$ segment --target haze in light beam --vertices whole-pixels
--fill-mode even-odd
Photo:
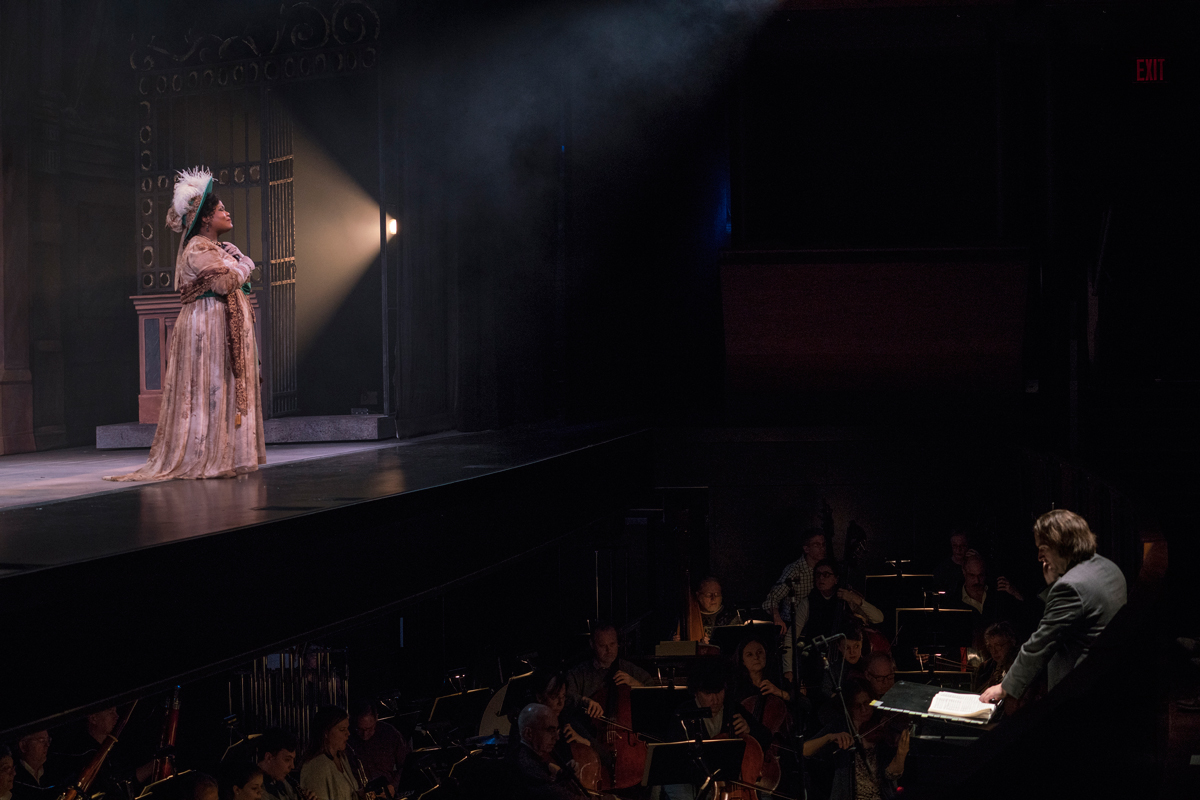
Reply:
[[[379,205],[298,125],[293,126],[294,180],[297,273],[296,296],[296,330],[298,354],[302,357],[367,269],[379,255],[380,245]]]

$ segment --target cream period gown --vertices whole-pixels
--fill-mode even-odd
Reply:
[[[202,269],[220,266],[229,267],[230,273],[217,278],[211,290],[222,295],[234,291],[230,301],[240,304],[242,311],[247,412],[236,425],[235,379],[227,341],[227,308],[224,299],[208,296],[182,306],[171,337],[158,425],[147,464],[132,474],[105,477],[116,481],[221,478],[251,472],[266,462],[257,350],[251,308],[246,295],[236,289],[247,280],[255,265],[248,257],[232,255],[211,240],[197,234],[187,242],[177,260],[176,289],[193,283]]]

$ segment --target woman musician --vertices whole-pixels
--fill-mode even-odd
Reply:
[[[764,727],[770,734],[771,740],[769,746],[764,746],[764,768],[758,785],[770,789],[777,788],[782,777],[781,752],[791,752],[786,743],[793,723],[790,708],[793,698],[789,689],[780,688],[779,664],[776,658],[773,670],[769,664],[766,644],[756,636],[742,640],[735,652],[734,664],[733,701],[738,703],[746,716]],[[805,709],[810,707],[808,698],[802,696],[801,703]]]
[[[348,713],[343,709],[335,706],[323,706],[314,715],[312,727],[312,739],[306,753],[300,777],[301,787],[313,793],[317,800],[360,800],[363,787],[350,762],[346,749],[350,734]]]

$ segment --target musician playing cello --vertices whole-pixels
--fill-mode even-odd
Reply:
[[[689,740],[707,740],[723,738],[747,738],[748,753],[761,767],[762,754],[770,745],[772,736],[770,731],[732,699],[731,694],[727,691],[728,671],[723,661],[696,665],[688,679],[688,688],[693,698],[680,710]],[[662,790],[664,800],[695,800],[695,788],[692,784],[663,785]],[[688,713],[697,709],[708,709],[711,716],[699,719]],[[743,774],[753,782],[757,777]],[[752,753],[757,745],[757,757]],[[683,742],[683,732],[681,728],[680,737]]]
[[[569,670],[566,679],[568,697],[574,702],[581,704],[590,717],[599,718],[605,710],[591,699],[604,685],[615,662],[616,668],[612,678],[618,686],[644,686],[652,683],[653,679],[646,671],[629,661],[619,658],[619,647],[616,627],[609,623],[597,623],[591,633],[590,642],[592,656]]]
[[[520,734],[520,744],[514,756],[521,797],[533,800],[574,800],[588,796],[574,778],[574,763],[560,764],[555,759],[553,753],[560,736],[560,732],[557,715],[548,707],[539,703],[533,703],[524,708],[518,717],[518,727]]]

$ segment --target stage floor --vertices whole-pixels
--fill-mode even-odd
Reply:
[[[11,506],[0,509],[0,605],[6,612],[6,636],[23,644],[2,660],[2,682],[23,687],[0,707],[0,734],[61,723],[84,708],[115,704],[240,666],[272,648],[308,641],[380,614],[448,593],[619,511],[653,485],[653,433],[634,423],[517,425],[500,431],[443,435],[383,443],[270,447],[271,466],[237,479],[108,485],[99,476],[141,464],[145,452],[101,453],[86,449],[0,458],[0,480]]]
[[[138,484],[101,481],[102,476],[132,472],[144,464],[149,453],[148,449],[101,450],[94,447],[73,448],[0,457],[0,509],[9,509],[23,506],[40,505],[97,494],[136,488]],[[309,459],[327,458],[382,447],[397,446],[397,440],[386,441],[267,445],[267,468]]]
[[[228,530],[440,486],[514,468],[595,445],[633,430],[629,424],[602,423],[563,427],[556,425],[517,426],[500,431],[440,434],[410,440],[269,446],[267,468],[235,479],[146,483],[114,483],[101,480],[101,475],[131,471],[145,462],[147,450],[109,451],[84,448],[0,457],[0,577],[117,554]]]

